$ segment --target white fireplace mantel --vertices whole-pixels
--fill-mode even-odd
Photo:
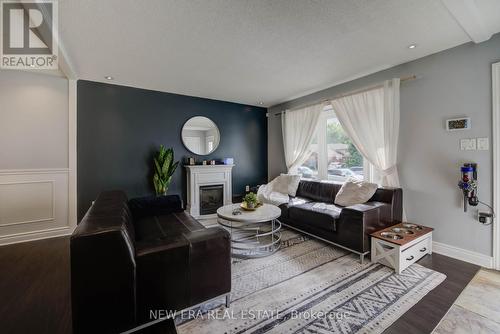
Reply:
[[[232,204],[232,169],[235,165],[186,165],[187,173],[187,200],[186,211],[195,218],[215,218],[217,214],[205,215],[200,215],[200,187],[210,185],[223,185],[223,191],[224,205]]]

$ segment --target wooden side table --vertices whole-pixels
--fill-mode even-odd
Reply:
[[[371,234],[371,259],[372,263],[378,262],[394,269],[396,273],[400,274],[406,268],[420,259],[427,254],[432,254],[432,234],[433,228],[427,227],[420,225],[408,223],[402,223],[389,227]]]

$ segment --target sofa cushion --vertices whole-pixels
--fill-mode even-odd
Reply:
[[[377,184],[367,182],[359,180],[350,179],[343,184],[341,188],[338,192],[335,198],[335,204],[342,206],[348,206],[365,203],[374,195],[377,190],[378,186]]]
[[[178,236],[187,233],[205,229],[201,224],[185,212],[180,212],[159,216],[152,216],[141,218],[135,222],[136,235],[137,241],[148,241],[156,239],[162,239],[168,237]]]
[[[300,181],[301,175],[285,174],[281,174],[273,180],[273,191],[275,191],[283,194],[287,194],[294,197],[296,196],[296,192]]]
[[[324,230],[332,231],[336,231],[336,220],[339,219],[342,208],[330,203],[318,202],[308,202],[308,203],[292,206],[288,208],[288,218],[294,220],[298,220]]]
[[[159,222],[158,217],[152,216],[154,217],[146,217],[139,219],[135,220],[136,237],[136,241],[147,241],[155,239],[158,239],[166,237],[166,233],[163,232],[160,226]]]
[[[288,209],[293,206],[295,206],[311,202],[313,200],[307,199],[309,198],[297,197],[291,197],[293,198],[289,198],[289,202],[284,204],[282,204],[278,207],[281,209],[281,215],[280,217],[288,218],[289,217],[288,213]]]
[[[308,198],[314,201],[321,202],[329,203],[333,204],[336,195],[342,184],[333,183],[329,182],[313,181],[309,181],[301,180],[298,187],[296,195],[300,197]]]
[[[296,196],[296,192],[302,176],[298,174],[293,174],[295,175],[289,174],[282,174],[280,175],[286,177],[288,185],[288,192],[287,192],[290,196],[294,197]]]

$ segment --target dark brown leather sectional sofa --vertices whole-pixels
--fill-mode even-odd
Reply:
[[[290,199],[289,203],[280,205],[282,212],[280,221],[288,226],[347,249],[361,255],[361,260],[370,250],[370,241],[369,234],[376,231],[395,224],[402,220],[402,188],[378,188],[375,194],[367,203],[344,207],[338,206],[334,204],[335,197],[342,185],[336,183],[301,180],[297,190],[296,197]]]
[[[181,310],[219,296],[228,295],[231,289],[230,239],[227,231],[218,227],[207,229],[183,211],[181,200],[178,196],[166,196],[160,200],[148,198],[128,201],[126,195],[120,191],[101,193],[71,237],[71,280],[73,325],[74,333],[119,333],[151,321],[150,310]]]
[[[207,229],[185,212],[178,196],[153,197],[129,200],[122,191],[102,192],[71,236],[71,279],[73,326],[74,333],[117,333],[129,330],[152,320],[150,310],[181,310],[223,295],[228,298],[231,288],[230,236],[228,232],[218,227]],[[363,257],[370,249],[370,233],[402,221],[402,190],[398,188],[379,188],[368,203],[345,207],[336,206],[333,202],[341,184],[301,180],[295,197],[290,199],[289,203],[281,205],[282,214],[280,220],[286,225],[359,254]],[[175,327],[171,321],[160,332],[175,333]],[[153,330],[157,325],[148,328]]]

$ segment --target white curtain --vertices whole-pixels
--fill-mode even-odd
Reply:
[[[288,173],[293,174],[297,173],[297,168],[304,163],[311,154],[310,147],[314,134],[316,130],[321,113],[325,107],[325,103],[318,104],[300,109],[282,112],[282,129],[285,160],[288,171]]]
[[[400,186],[397,168],[397,151],[400,119],[399,96],[400,78],[384,82],[383,87],[332,100],[331,104],[343,128],[349,136],[360,153],[377,169],[377,173],[381,178],[381,185],[396,187]]]

